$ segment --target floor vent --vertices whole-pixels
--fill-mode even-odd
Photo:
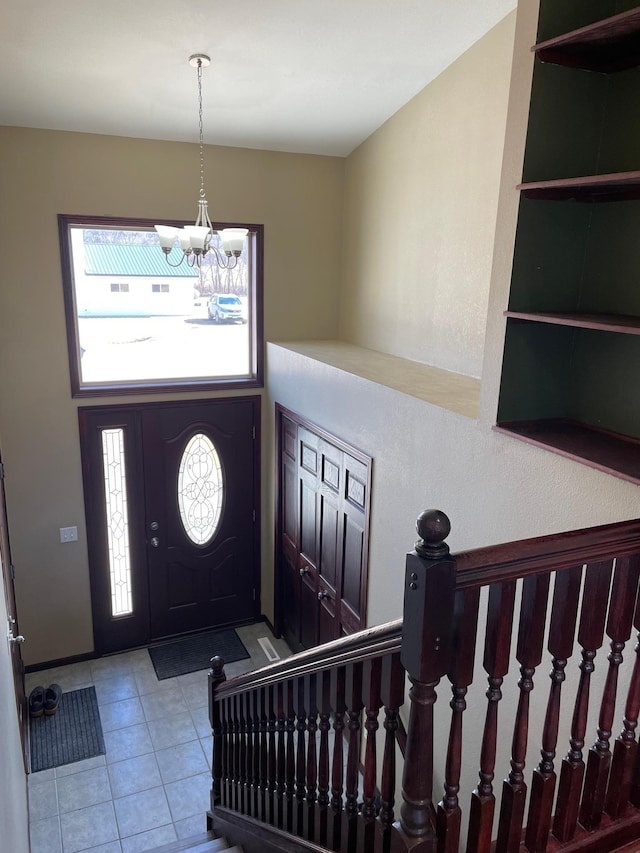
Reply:
[[[270,662],[274,662],[280,660],[280,656],[274,647],[269,638],[265,637],[261,637],[263,638],[258,638],[258,642],[263,650],[267,658]]]

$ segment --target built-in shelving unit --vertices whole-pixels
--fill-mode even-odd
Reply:
[[[575,3],[568,0],[541,0],[538,42],[532,49],[536,54],[523,182],[518,186],[521,196],[507,323],[497,430],[640,484],[640,169],[640,81],[640,7],[613,1]]]

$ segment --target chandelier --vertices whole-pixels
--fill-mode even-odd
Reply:
[[[210,65],[210,57],[203,54],[194,54],[189,59],[189,64],[197,69],[199,124],[200,183],[197,216],[194,225],[180,228],[164,225],[155,226],[166,261],[170,266],[178,267],[185,259],[190,266],[201,266],[203,257],[209,253],[218,266],[228,269],[234,268],[241,253],[248,230],[243,228],[226,228],[219,231],[215,231],[210,220],[205,190],[204,166],[203,119],[202,92],[202,68]],[[212,244],[217,234],[222,239],[222,251]]]

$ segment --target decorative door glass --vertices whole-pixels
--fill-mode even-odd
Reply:
[[[177,487],[177,497],[181,520],[186,534],[195,545],[206,546],[213,538],[220,522],[224,493],[223,475],[219,456],[213,443],[208,436],[199,432],[189,440],[183,453],[179,469]]]
[[[120,428],[102,430],[102,445],[107,537],[111,595],[111,616],[120,616],[132,613],[133,606],[132,601],[129,531],[124,444],[124,430]]]

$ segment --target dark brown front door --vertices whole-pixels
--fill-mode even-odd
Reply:
[[[25,771],[28,771],[28,750],[26,701],[24,683],[24,670],[20,648],[21,638],[19,631],[16,606],[13,569],[9,541],[4,485],[4,469],[0,456],[0,561],[2,568],[8,623],[7,634],[10,647],[17,706],[17,713],[22,743]]]
[[[364,628],[366,614],[369,504],[370,500],[371,459],[291,412],[278,407],[279,473],[277,527],[277,625],[295,652]]]
[[[253,616],[255,579],[254,492],[255,467],[253,430],[255,425],[253,406],[249,404],[228,403],[198,407],[187,412],[183,407],[164,408],[143,413],[143,433],[149,578],[150,634],[153,639],[222,624],[249,620]],[[217,461],[220,466],[221,496],[207,478]]]
[[[259,614],[259,464],[257,432],[260,399],[253,397],[80,410],[96,650],[102,653],[144,644],[164,637],[248,621]],[[114,470],[123,467],[122,457],[126,460],[126,478]],[[123,491],[127,498],[126,514],[118,493]],[[122,530],[126,521],[127,539],[122,545]],[[128,552],[128,581],[124,571]]]

